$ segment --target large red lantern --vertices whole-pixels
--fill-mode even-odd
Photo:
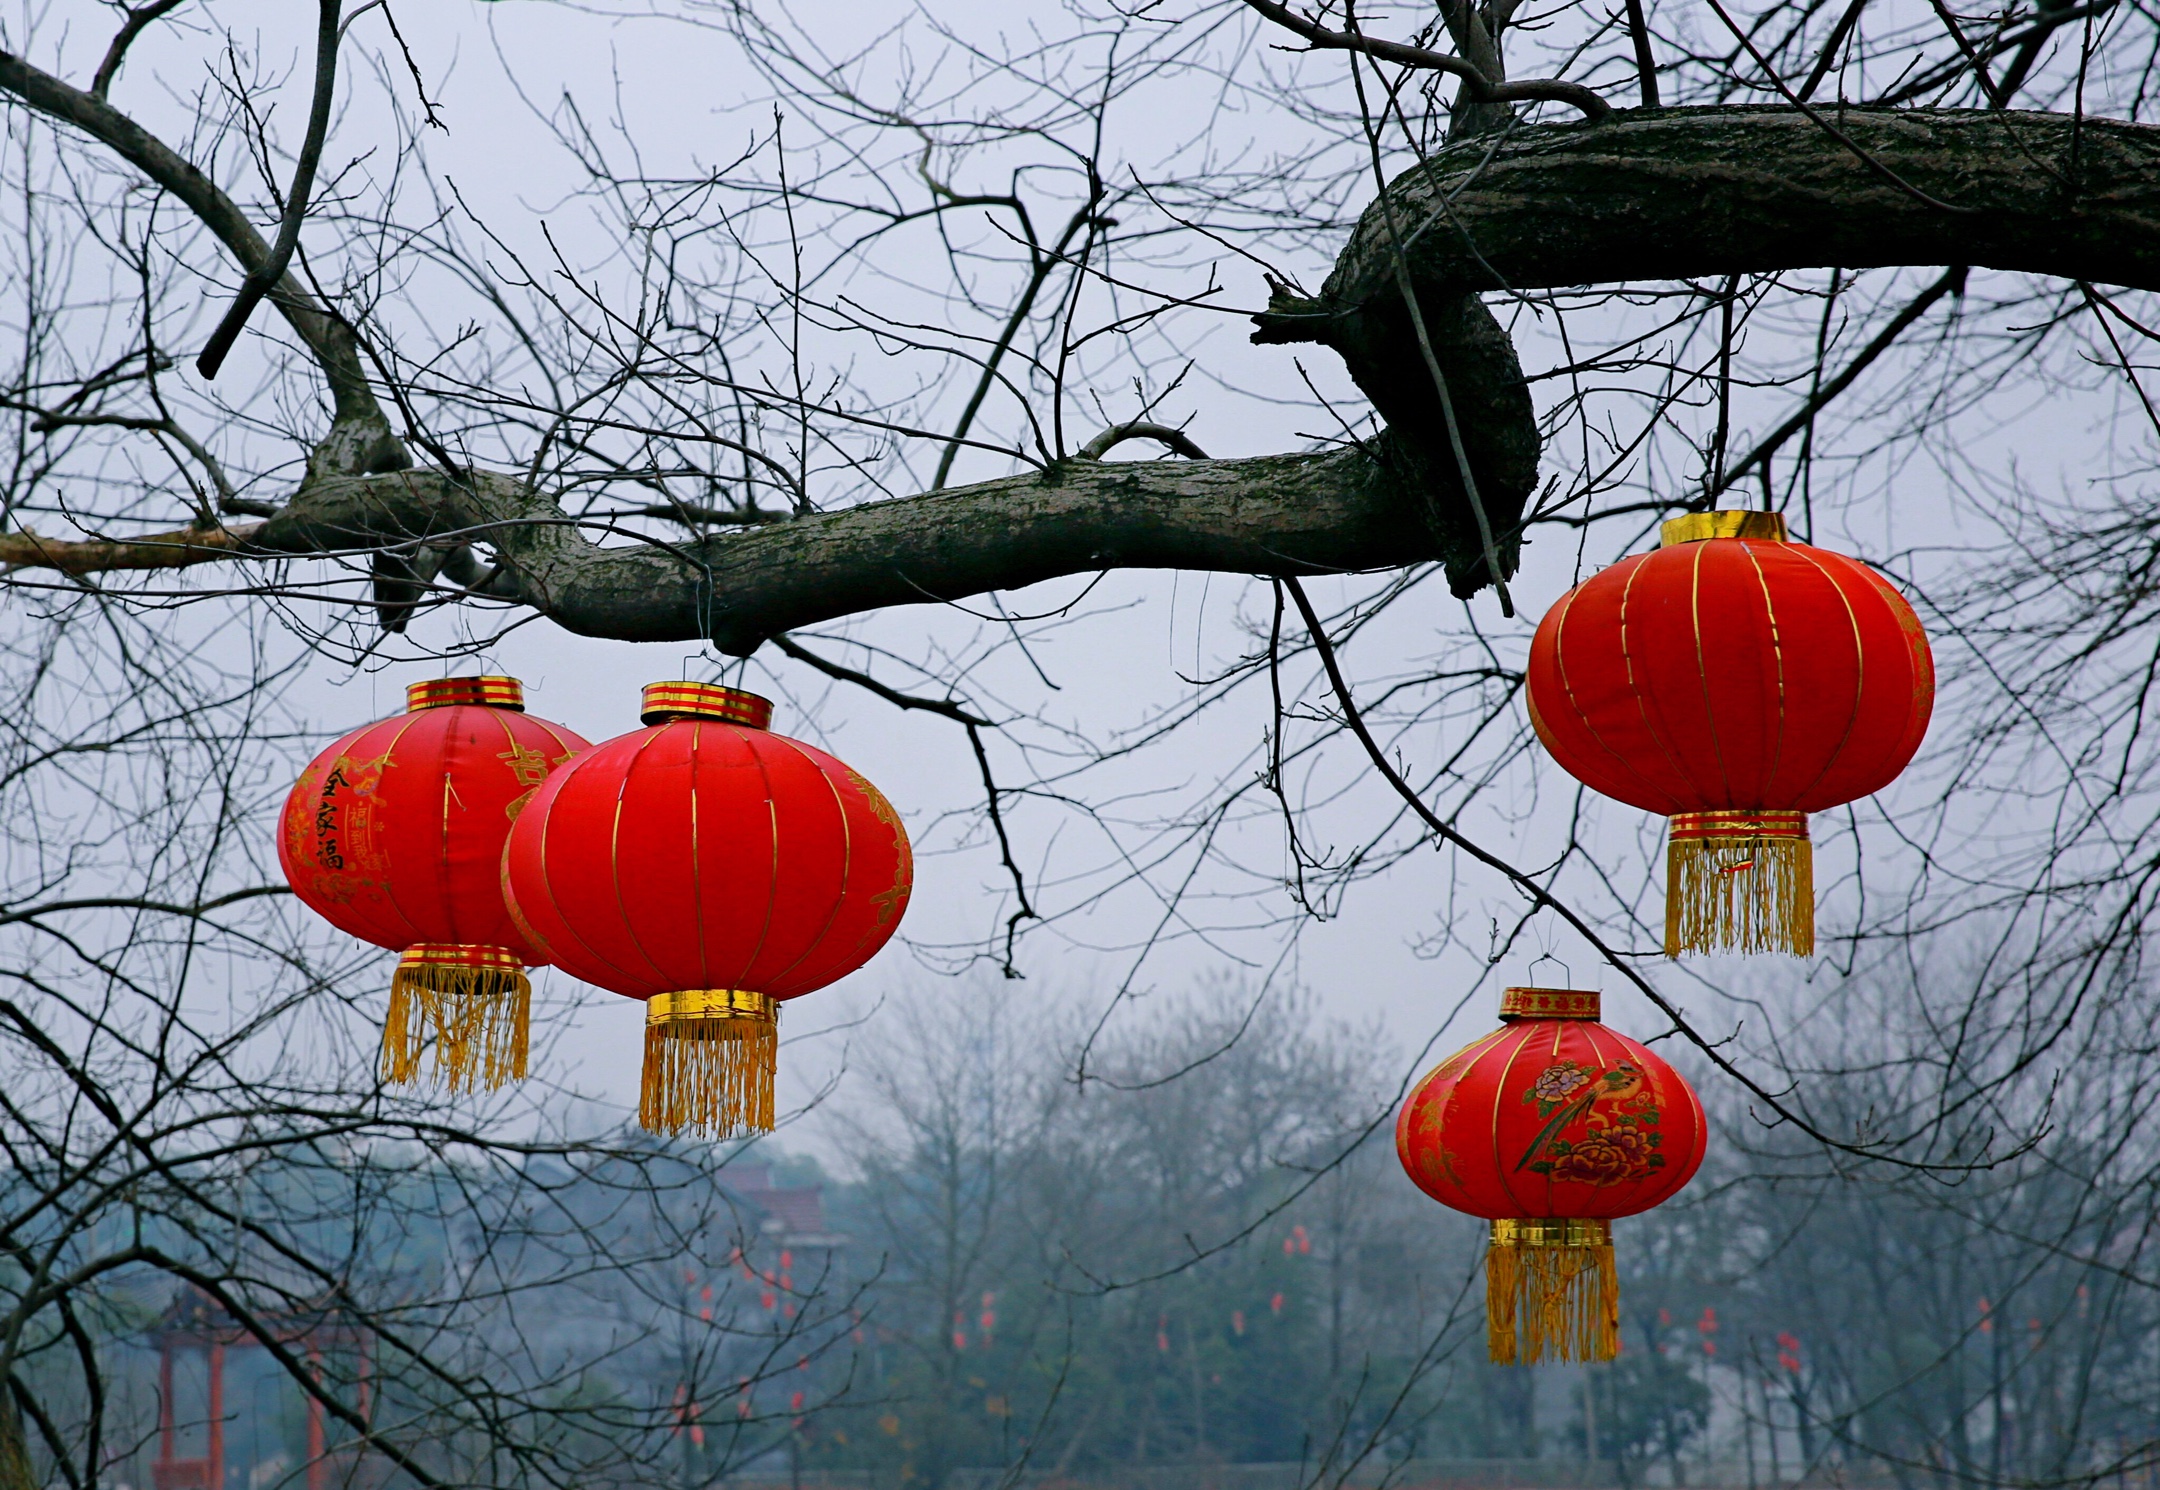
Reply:
[[[596,746],[550,778],[512,831],[503,859],[503,887],[516,917],[556,966],[591,983],[647,1003],[640,1119],[650,1131],[728,1135],[772,1129],[778,1004],[836,981],[867,962],[895,932],[913,884],[910,846],[896,811],[868,781],[829,754],[769,730],[772,705],[756,695],[704,683],[661,683],[644,689],[642,729]]]
[[[1913,609],[1885,579],[1859,560],[1788,540],[1781,516],[1761,511],[1695,513],[1664,523],[1661,548],[1608,567],[1563,596],[1542,619],[1532,643],[1527,679],[1531,720],[1544,746],[1564,769],[1597,792],[1669,818],[1666,953],[1725,949],[1811,954],[1814,945],[1813,880],[1807,816],[1870,794],[1894,780],[1912,759],[1927,729],[1935,689],[1931,650]]]
[[[1486,1264],[1489,1356],[1498,1363],[1610,1360],[1619,1349],[1618,1285],[1610,1222],[1660,1205],[1688,1183],[1704,1159],[1707,1126],[1695,1091],[1672,1067],[1642,1045],[1600,1024],[1600,994],[1576,990],[1509,988],[1501,1000],[1503,1028],[1451,1056],[1418,1082],[1398,1116],[1398,1156],[1413,1182],[1435,1201],[1491,1222]]]
[[[383,1074],[393,1082],[413,1082],[432,1037],[438,1074],[453,1091],[523,1078],[528,1067],[530,987],[523,968],[545,960],[516,927],[502,899],[498,864],[511,824],[547,775],[588,743],[568,730],[524,714],[521,684],[511,677],[482,676],[434,680],[408,686],[408,712],[352,731],[325,750],[305,770],[285,801],[278,840],[281,867],[298,897],[343,932],[400,953],[383,1038]]]

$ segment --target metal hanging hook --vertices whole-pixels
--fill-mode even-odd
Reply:
[[[1526,977],[1534,977],[1535,968],[1545,962],[1550,961],[1562,967],[1565,981],[1561,986],[1572,989],[1573,983],[1571,967],[1566,962],[1550,952],[1545,952],[1531,962],[1526,970]]]

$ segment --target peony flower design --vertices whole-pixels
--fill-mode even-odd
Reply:
[[[1554,1158],[1549,1176],[1555,1182],[1611,1186],[1642,1179],[1663,1166],[1663,1156],[1655,1151],[1653,1137],[1637,1127],[1623,1126],[1592,1132],[1576,1141],[1567,1152]]]
[[[1546,1108],[1564,1101],[1591,1080],[1594,1073],[1588,1067],[1572,1061],[1561,1061],[1540,1072],[1526,1095],[1526,1100],[1535,1100]]]

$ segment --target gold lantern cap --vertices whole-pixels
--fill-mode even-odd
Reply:
[[[455,705],[477,705],[523,712],[524,704],[521,682],[512,676],[482,675],[436,679],[410,684],[406,688],[408,712]]]
[[[774,705],[766,698],[747,691],[714,684],[691,682],[663,682],[646,685],[642,693],[641,722],[652,725],[687,719],[709,719],[760,729],[770,728]]]
[[[1790,542],[1784,517],[1780,513],[1751,510],[1720,510],[1708,512],[1686,513],[1661,524],[1660,547],[1670,547],[1703,540],[1733,538],[1778,542]]]
[[[1601,993],[1597,991],[1527,987],[1509,987],[1501,997],[1499,1016],[1504,1022],[1526,1019],[1567,1019],[1595,1021],[1601,1019]]]

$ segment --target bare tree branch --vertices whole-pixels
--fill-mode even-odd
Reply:
[[[265,263],[248,272],[234,301],[210,336],[197,360],[197,371],[206,379],[214,379],[257,304],[284,276],[298,242],[325,143],[335,91],[337,51],[341,37],[339,18],[341,0],[318,0],[319,10],[315,78],[307,130],[293,170],[277,238]]]
[[[100,97],[78,90],[8,53],[0,51],[0,87],[44,115],[74,127],[101,141],[190,208],[250,274],[269,266],[273,250],[238,207],[204,173]],[[354,331],[287,272],[268,293],[320,367],[333,400],[333,429],[315,461],[324,472],[355,473],[399,468],[409,462],[370,388]]]
[[[1495,81],[1467,60],[1418,46],[1329,29],[1273,0],[1245,0],[1246,4],[1268,20],[1296,34],[1315,50],[1346,50],[1402,66],[1444,72],[1463,79],[1471,99],[1480,102],[1551,100],[1571,104],[1593,123],[1611,117],[1613,109],[1605,99],[1587,86],[1561,80]]]

